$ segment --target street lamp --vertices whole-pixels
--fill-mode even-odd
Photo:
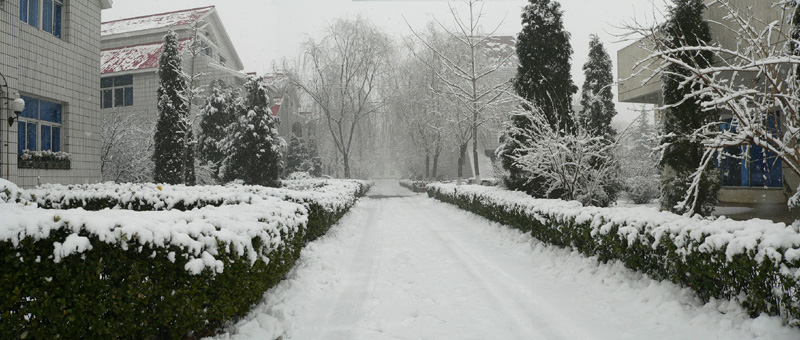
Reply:
[[[9,109],[8,116],[8,122],[9,126],[6,132],[6,138],[5,142],[7,157],[10,146],[9,141],[10,137],[9,133],[14,120],[18,120],[19,116],[23,111],[25,107],[25,103],[24,100],[16,96],[12,99],[9,87],[6,78],[1,72],[0,77],[4,83],[0,85],[0,115],[2,115],[3,109],[3,102],[5,102],[5,108]],[[10,161],[6,158],[6,176],[10,176]]]

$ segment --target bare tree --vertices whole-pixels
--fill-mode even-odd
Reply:
[[[454,28],[449,28],[436,19],[437,26],[444,34],[444,39],[450,41],[449,47],[456,46],[460,53],[453,54],[451,50],[445,50],[414,32],[415,36],[436,55],[444,69],[427,64],[445,86],[445,90],[452,99],[464,107],[468,117],[469,136],[465,143],[460,146],[459,177],[462,178],[461,164],[465,158],[466,144],[472,139],[472,153],[476,181],[480,183],[480,169],[478,159],[478,139],[479,129],[486,123],[497,118],[486,113],[493,112],[489,109],[502,101],[511,85],[510,79],[496,77],[497,72],[515,55],[510,53],[499,60],[492,60],[486,55],[487,45],[502,22],[489,33],[480,32],[483,4],[483,0],[467,0],[468,16],[464,18],[450,3],[449,8],[453,20]],[[458,120],[455,125],[459,126],[463,123]]]
[[[794,173],[800,176],[800,146],[797,142],[800,126],[798,68],[800,64],[800,42],[797,28],[800,23],[800,10],[794,1],[783,1],[771,7],[779,20],[768,22],[755,16],[750,8],[739,8],[730,0],[718,0],[709,4],[727,15],[718,24],[735,34],[737,42],[729,45],[671,46],[663,41],[659,27],[628,26],[631,36],[641,39],[640,45],[651,54],[635,66],[641,70],[633,76],[650,73],[643,82],[649,82],[674,67],[688,72],[670,74],[696,89],[675,105],[688,101],[699,101],[704,110],[718,110],[722,113],[718,120],[708,124],[684,136],[674,136],[679,140],[700,140],[705,148],[701,162],[692,176],[693,180],[683,201],[678,205],[692,211],[697,200],[700,179],[708,165],[722,157],[732,157],[749,162],[749,152],[739,155],[728,153],[729,148],[744,148],[759,147],[764,150],[763,162],[774,162],[777,158]],[[690,65],[676,56],[685,52],[711,52],[714,62],[711,66],[702,68]],[[800,200],[797,191],[789,201],[790,206],[797,205]]]
[[[371,115],[381,110],[384,103],[379,97],[379,88],[389,70],[389,66],[394,47],[390,38],[365,19],[358,18],[354,20],[337,19],[328,29],[325,36],[319,40],[309,39],[304,45],[304,55],[298,69],[288,74],[289,79],[309,96],[319,108],[337,151],[342,159],[345,177],[351,178],[351,158],[354,145],[359,137],[359,125]]]
[[[152,182],[152,175],[153,162],[151,158],[153,150],[153,140],[154,122],[150,119],[144,119],[133,112],[112,112],[103,114],[101,125],[101,173],[104,181],[125,182]]]

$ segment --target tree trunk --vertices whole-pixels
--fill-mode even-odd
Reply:
[[[350,177],[350,173],[349,158],[350,157],[346,154],[341,155],[343,156],[344,174],[344,178],[349,179]]]
[[[426,167],[425,177],[426,179],[430,179],[430,164],[431,156],[429,151],[426,151],[425,156],[425,169]]]
[[[436,151],[434,152],[433,159],[433,164],[431,176],[430,178],[433,180],[437,179],[438,164],[441,148],[437,147]]]
[[[459,183],[463,178],[463,165],[466,159],[466,153],[468,146],[468,141],[459,146],[459,150],[458,169],[458,173]]]
[[[473,162],[475,178],[476,184],[480,184],[481,180],[479,165],[478,156],[478,152],[477,119],[477,111],[473,115],[472,133],[473,147]],[[473,107],[475,104],[473,102]]]

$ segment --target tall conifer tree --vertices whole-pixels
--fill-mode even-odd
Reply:
[[[193,158],[189,164],[193,165],[184,169],[185,157],[193,157],[193,155],[186,155],[187,150],[183,144],[184,133],[191,133],[191,128],[186,128],[188,112],[186,99],[187,87],[185,76],[182,71],[182,60],[178,43],[178,35],[170,30],[165,36],[165,40],[159,62],[159,71],[160,86],[157,91],[159,116],[154,137],[154,181],[158,183],[176,184],[183,183],[188,180],[194,182]]]
[[[222,143],[222,149],[226,155],[221,170],[222,177],[224,181],[242,180],[245,184],[269,186],[276,187],[280,185],[279,180],[282,166],[281,151],[287,144],[278,134],[277,128],[280,123],[279,118],[272,115],[270,108],[271,102],[263,78],[251,77],[244,85],[244,100],[236,109],[236,118],[227,131],[227,136]]]
[[[198,145],[198,151],[200,158],[203,163],[210,163],[215,177],[219,180],[219,167],[226,154],[221,150],[219,143],[225,138],[227,127],[234,122],[234,104],[235,97],[233,91],[230,87],[226,87],[222,81],[218,80],[212,84],[211,92],[206,101],[205,105],[202,109],[202,118],[200,124],[201,133]]]
[[[581,94],[581,104],[583,108],[579,116],[580,124],[593,135],[611,138],[616,134],[611,125],[612,118],[617,114],[613,100],[612,85],[614,81],[612,73],[612,62],[602,43],[597,35],[592,35],[588,60],[583,67],[585,78]]]
[[[517,35],[516,52],[520,63],[514,82],[514,88],[517,94],[542,110],[550,125],[569,134],[575,126],[571,105],[571,97],[578,91],[572,80],[570,62],[573,51],[569,40],[570,34],[564,30],[561,7],[558,2],[549,0],[529,0],[522,13],[522,31]],[[512,189],[521,190],[539,196],[543,195],[536,183],[528,182],[528,178],[518,166],[514,165],[513,157],[520,155],[521,135],[507,131],[503,138],[503,144],[498,150],[503,166],[509,173],[505,180],[507,186]],[[522,117],[512,116],[508,124],[527,130],[529,121]]]
[[[666,170],[666,176],[662,176],[662,207],[678,213],[685,213],[684,209],[676,209],[676,205],[682,201],[690,184],[690,178],[701,162],[704,149],[699,141],[692,141],[689,137],[694,131],[717,118],[716,112],[703,110],[699,102],[695,99],[685,100],[689,94],[699,89],[689,84],[680,84],[689,74],[687,69],[673,64],[669,66],[662,75],[664,104],[668,106],[664,113],[661,125],[662,135],[667,137],[662,138],[661,144],[668,144],[662,155],[660,163]],[[684,46],[704,46],[710,43],[712,37],[709,25],[702,16],[706,7],[703,0],[673,0],[673,5],[670,9],[668,21],[661,27],[664,37],[663,43],[669,48],[678,48]],[[719,172],[708,169],[701,179],[696,203],[692,213],[707,215],[711,213],[718,200],[717,195],[720,185]],[[708,51],[683,51],[674,55],[693,68],[702,69],[711,65],[712,53]]]

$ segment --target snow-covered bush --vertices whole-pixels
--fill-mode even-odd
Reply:
[[[290,173],[286,176],[286,180],[305,180],[314,178],[307,172],[301,171],[299,172],[294,172]]]
[[[649,203],[654,199],[660,197],[659,182],[658,177],[654,176],[636,176],[623,179],[625,189],[631,201],[636,204],[645,204]]]
[[[425,181],[419,181],[404,179],[399,181],[399,185],[415,192],[424,192],[425,190],[425,186],[431,182]]]
[[[305,191],[234,184],[226,186],[188,187],[181,185],[127,184],[47,185],[25,192],[9,182],[0,180],[0,295],[0,338],[153,338],[180,338],[192,332],[213,330],[236,316],[242,315],[289,271],[305,243],[327,231],[369,188],[368,182],[335,180],[308,180],[289,183],[290,188],[307,187]]]
[[[629,208],[611,208],[583,207],[579,202],[533,198],[523,193],[492,187],[433,183],[427,186],[429,196],[458,206],[494,221],[525,231],[545,243],[565,247],[571,247],[589,256],[597,256],[600,261],[618,260],[631,269],[645,273],[658,280],[668,280],[692,289],[707,302],[710,298],[729,299],[739,302],[754,316],[764,313],[782,316],[789,324],[800,325],[800,231],[797,223],[791,226],[764,220],[734,221],[726,218],[710,219],[682,216],[645,207]]]

